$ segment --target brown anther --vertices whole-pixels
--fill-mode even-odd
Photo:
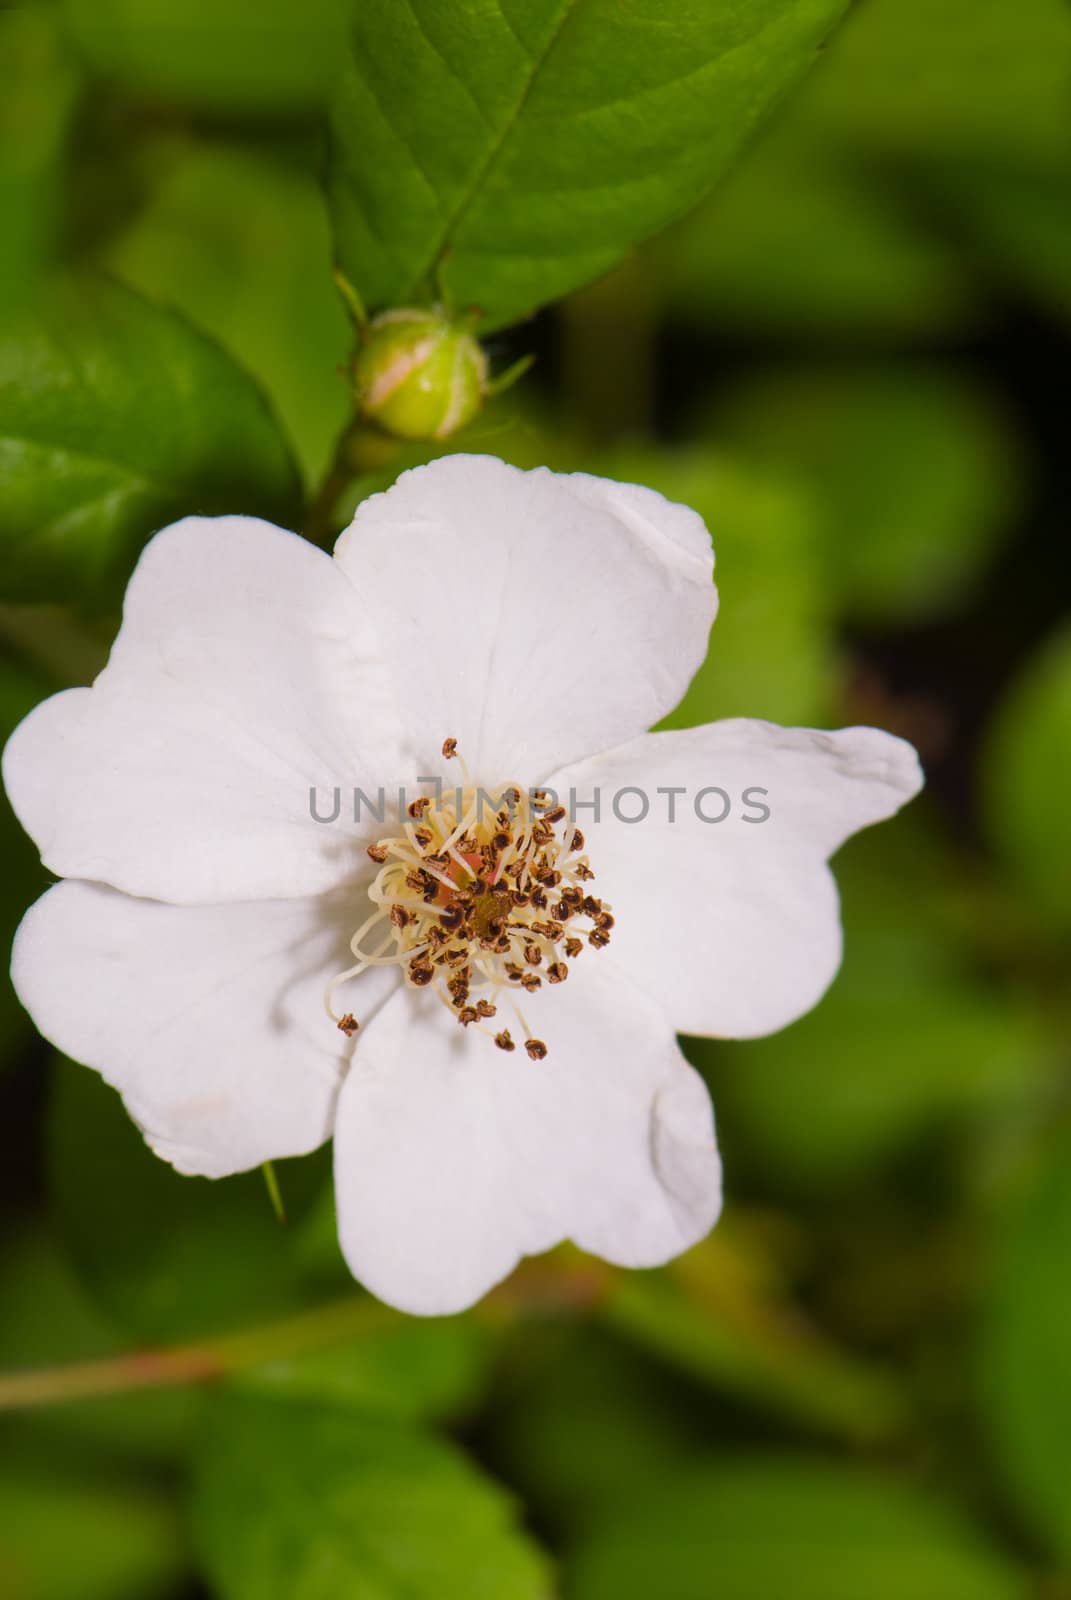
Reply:
[[[360,1024],[351,1013],[346,1013],[339,1021],[337,1025],[340,1030],[348,1037],[352,1037],[359,1030]]]
[[[454,758],[457,753],[457,739],[453,737],[449,737],[444,740],[441,750],[442,757],[448,760]]]
[[[471,803],[471,786],[454,801],[419,796],[403,808],[401,837],[381,839],[366,847],[370,858],[385,867],[370,894],[379,911],[368,923],[389,919],[395,951],[386,959],[400,963],[407,985],[433,988],[464,1028],[497,1016],[494,989],[510,985],[532,992],[567,981],[570,961],[581,955],[585,939],[594,949],[608,945],[615,918],[585,886],[595,875],[586,860],[584,835],[549,789],[524,792],[513,784],[493,806],[496,813],[455,836],[457,820]],[[497,1047],[510,1052],[523,1042],[531,1060],[543,1061],[548,1049],[541,1039],[514,1039],[505,1028],[495,1036]],[[457,756],[458,741],[450,737],[441,746],[444,760]],[[348,1013],[337,1026],[347,1035],[357,1032],[357,1021]],[[473,988],[492,999],[470,997]]]

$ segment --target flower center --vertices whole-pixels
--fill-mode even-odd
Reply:
[[[595,877],[585,853],[585,838],[551,794],[510,783],[499,792],[473,786],[462,761],[464,784],[413,800],[400,833],[371,844],[367,853],[381,867],[368,892],[375,909],[350,939],[356,963],[333,979],[326,994],[329,1014],[347,1036],[360,1027],[351,1012],[339,1017],[331,1005],[336,986],[375,966],[398,965],[407,987],[432,989],[462,1027],[474,1026],[492,1036],[498,1048],[511,1052],[516,1046],[508,1027],[488,1027],[504,1000],[517,1017],[529,1057],[538,1061],[547,1055],[546,1043],[532,1036],[519,1005],[521,994],[564,982],[585,944],[596,950],[608,945],[614,920],[608,908],[585,887]],[[457,756],[456,740],[446,739],[442,752],[447,760]]]

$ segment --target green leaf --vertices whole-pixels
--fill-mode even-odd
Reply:
[[[543,1600],[548,1588],[545,1561],[518,1529],[515,1508],[502,1490],[477,1472],[455,1448],[380,1417],[232,1395],[219,1398],[200,1457],[195,1485],[194,1530],[205,1568],[221,1600],[395,1600],[436,1600],[455,1595],[471,1600]]]
[[[431,297],[439,286],[455,307],[479,306],[489,329],[509,323],[610,269],[633,245],[684,212],[719,179],[763,113],[809,65],[820,42],[844,10],[843,0],[752,0],[745,8],[707,0],[668,12],[660,0],[512,0],[493,10],[478,0],[420,0],[415,5],[355,7],[351,62],[334,104],[331,194],[341,263],[372,308]]]
[[[5,7],[0,15],[0,76],[6,88],[0,104],[0,215],[4,220],[4,246],[0,254],[0,307],[7,311],[29,295],[53,253],[59,220],[62,166],[76,97],[76,78],[63,51],[51,6]]]
[[[659,1492],[642,1503],[620,1507],[598,1532],[582,1543],[569,1569],[569,1600],[695,1600],[755,1600],[755,1596],[791,1596],[793,1600],[901,1600],[908,1596],[939,1600],[1025,1600],[1025,1582],[1006,1558],[986,1544],[969,1523],[922,1488],[852,1466],[837,1466],[816,1458],[735,1456],[666,1481]]]
[[[54,1214],[72,1257],[96,1299],[128,1333],[149,1342],[170,1341],[282,1314],[301,1303],[306,1280],[294,1229],[279,1226],[259,1171],[217,1181],[181,1176],[150,1152],[117,1096],[93,1071],[57,1057],[48,1109],[46,1159]],[[297,1161],[278,1162],[277,1169],[289,1216],[297,1223],[326,1178],[326,1152]]]
[[[0,1592],[9,1600],[165,1600],[177,1593],[188,1566],[178,1518],[166,1494],[143,1482],[72,1475],[62,1461],[54,1460],[46,1467],[27,1463],[20,1457],[0,1458]]]
[[[0,522],[3,534],[1,593],[20,599],[95,598],[121,584],[146,537],[162,525],[186,513],[244,512],[292,522],[300,506],[299,476],[276,423],[256,384],[211,341],[177,316],[110,280],[89,275],[54,283],[40,301],[0,327]]]
[[[923,833],[904,819],[890,832],[853,840],[835,860],[845,934],[844,966],[816,1009],[777,1036],[743,1042],[691,1042],[688,1053],[704,1067],[723,1120],[723,1135],[736,1145],[737,1159],[750,1164],[768,1192],[831,1191],[859,1182],[936,1129],[957,1125],[975,1132],[1032,1101],[1045,1072],[1047,1041],[1030,1004],[970,957],[959,922],[941,904],[950,891],[951,860]]]
[[[219,138],[194,142],[173,135],[141,143],[141,158],[155,177],[150,194],[131,226],[110,244],[106,264],[134,288],[176,307],[209,333],[264,386],[299,453],[308,483],[319,480],[350,409],[349,389],[337,370],[349,354],[353,334],[331,277],[331,243],[323,195],[312,174],[293,161]]]
[[[779,471],[808,488],[823,518],[826,580],[832,594],[854,617],[921,619],[961,605],[984,572],[1019,503],[1020,477],[1012,432],[988,394],[941,367],[921,363],[867,368],[798,369],[748,382],[731,395],[717,415],[716,436],[729,439],[756,468]]]
[[[1071,1248],[1071,1139],[1066,1128],[1047,1148],[1004,1226],[982,1329],[978,1395],[993,1445],[992,1458],[1031,1527],[1041,1534],[1064,1563],[1071,1563],[1071,1391],[1067,1379],[1068,1352],[1071,1347],[1071,1284],[1067,1269]]]
[[[368,1325],[356,1336],[339,1343],[262,1363],[242,1374],[235,1382],[244,1389],[287,1400],[320,1401],[355,1411],[383,1411],[407,1420],[451,1418],[469,1409],[481,1392],[491,1351],[489,1332],[472,1318],[455,1318],[448,1321],[420,1321],[369,1303]]]
[[[983,796],[989,834],[1017,882],[1049,925],[1066,934],[1071,928],[1071,832],[1067,798],[1071,790],[1071,628],[1065,627],[1045,644],[1014,683],[993,724],[985,759]]]
[[[72,42],[91,71],[135,96],[229,117],[302,114],[316,111],[336,74],[344,41],[342,0],[276,0],[267,8],[258,0],[184,0],[178,7],[169,0],[64,0],[63,9]]]

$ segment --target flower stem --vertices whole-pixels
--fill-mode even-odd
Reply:
[[[393,461],[401,447],[400,443],[359,416],[354,416],[339,435],[331,461],[309,504],[302,530],[307,540],[325,549],[339,531],[339,507],[343,498],[360,477],[383,468]]]
[[[269,1198],[277,1221],[282,1225],[287,1225],[287,1217],[277,1174],[273,1163],[269,1161],[262,1164],[262,1170]]]
[[[395,1319],[396,1314],[366,1298],[351,1297],[270,1324],[171,1349],[135,1351],[116,1357],[57,1367],[0,1374],[0,1412],[38,1407],[139,1389],[170,1387],[219,1381],[241,1371],[379,1329]]]
[[[340,435],[331,461],[309,504],[302,530],[309,541],[324,548],[336,530],[335,520],[338,504],[353,480],[355,473],[349,458],[348,440],[353,425],[351,422]]]

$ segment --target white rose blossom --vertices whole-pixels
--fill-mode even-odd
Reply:
[[[737,719],[679,732],[645,731],[676,705],[705,655],[716,606],[710,538],[699,516],[645,488],[456,454],[404,474],[390,490],[364,501],[331,558],[296,535],[249,517],[188,518],[155,535],[132,576],[111,660],[94,684],[49,698],[16,729],[3,756],[8,796],[58,882],[24,916],[13,951],[13,983],[43,1035],[115,1086],[152,1149],[182,1173],[219,1177],[315,1149],[332,1135],[340,1241],[352,1273],[382,1299],[414,1313],[451,1313],[472,1304],[519,1261],[564,1239],[624,1267],[662,1264],[706,1235],[721,1209],[720,1169],[708,1092],[677,1044],[676,1033],[745,1038],[780,1029],[816,1004],[839,967],[842,934],[828,857],[854,831],[893,814],[922,784],[915,752],[901,740],[867,727],[820,733]],[[378,823],[372,803],[402,788],[415,800]],[[324,810],[336,786],[345,799],[333,824],[312,816],[310,790]],[[353,790],[370,801],[355,824]],[[504,805],[476,805],[480,787]]]

